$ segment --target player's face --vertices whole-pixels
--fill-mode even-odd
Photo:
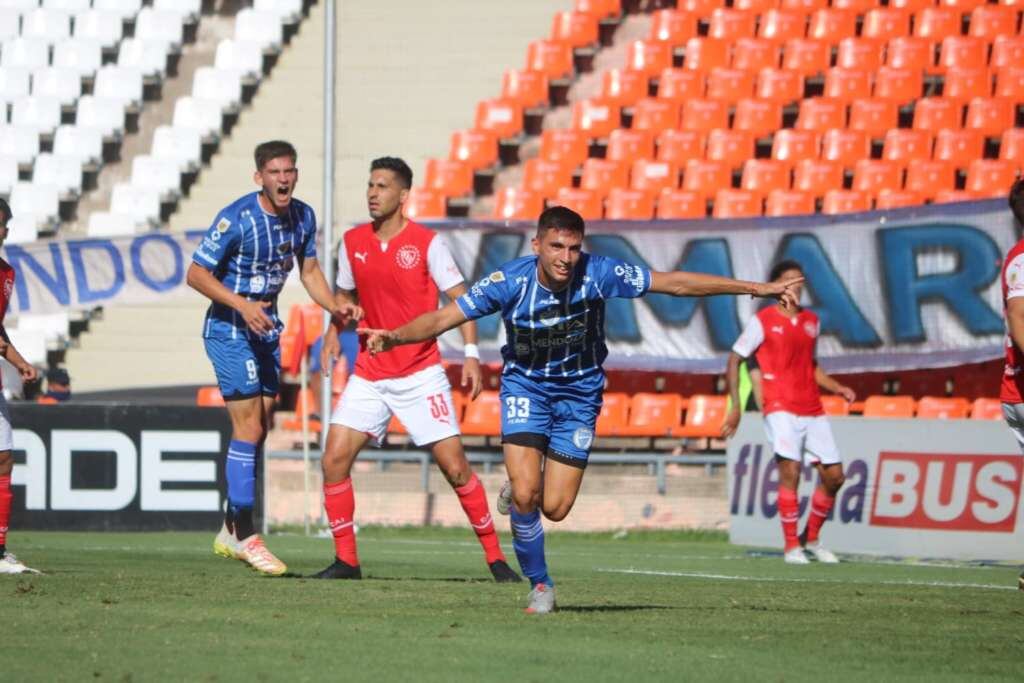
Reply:
[[[802,277],[803,273],[799,270],[795,269],[790,269],[783,272],[776,281],[784,281],[796,278]],[[803,285],[802,282],[792,286],[789,288],[793,293],[797,301],[800,302],[802,297]]]
[[[367,202],[369,215],[375,220],[387,219],[394,215],[401,207],[408,195],[408,189],[402,186],[396,173],[387,169],[378,169],[371,172],[367,189]]]
[[[543,284],[552,285],[556,288],[567,285],[570,281],[581,254],[583,237],[580,233],[556,228],[546,230],[540,238],[534,237],[532,243],[534,252],[538,257],[538,262],[544,276],[548,282]]]
[[[286,210],[291,201],[298,177],[298,170],[293,159],[288,156],[282,156],[267,161],[262,168],[255,173],[254,180],[262,189],[264,196],[268,198],[276,212],[281,212]]]

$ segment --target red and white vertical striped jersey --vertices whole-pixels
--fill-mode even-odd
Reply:
[[[2,324],[9,306],[13,293],[15,281],[15,271],[11,265],[0,257],[0,326]],[[2,380],[0,380],[0,388],[2,388]]]
[[[371,223],[362,224],[345,233],[339,251],[338,273],[336,283],[341,289],[356,290],[365,316],[359,327],[394,329],[438,307],[439,293],[463,282],[463,278],[442,238],[436,232],[410,220],[401,231],[387,242],[382,242],[377,236]],[[385,352],[371,355],[366,351],[365,340],[361,338],[354,374],[371,381],[407,376],[441,361],[436,340],[399,346]]]
[[[782,411],[801,416],[815,416],[824,413],[815,376],[815,351],[820,325],[817,315],[810,310],[802,309],[793,317],[788,317],[779,311],[777,306],[769,306],[758,312],[751,320],[733,346],[733,351],[745,358],[754,353],[762,373],[763,409],[764,414]]]
[[[1024,375],[1022,365],[1022,350],[1015,345],[1008,331],[1005,341],[1005,362],[1003,378],[1000,391],[1000,400],[1005,403],[1024,403]],[[1004,313],[1009,299],[1024,296],[1024,240],[1021,240],[1011,248],[1006,257],[1001,274],[1001,282],[1004,307]]]

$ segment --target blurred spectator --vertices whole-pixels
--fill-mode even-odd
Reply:
[[[46,375],[47,387],[45,394],[40,398],[40,402],[52,403],[53,402],[63,402],[71,399],[71,382],[70,377],[66,369],[62,368],[54,368],[47,371]]]

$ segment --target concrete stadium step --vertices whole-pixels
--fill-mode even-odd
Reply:
[[[206,384],[215,384],[215,379],[213,371],[200,345],[198,349],[170,350],[77,350],[68,356],[67,368],[72,380],[73,390],[80,392],[110,389]]]

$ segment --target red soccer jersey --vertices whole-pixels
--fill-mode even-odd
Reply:
[[[15,272],[12,266],[0,257],[0,326],[2,324],[10,303],[14,288],[15,278]],[[2,388],[2,378],[0,378],[0,388]]]
[[[1024,376],[1022,376],[1022,351],[1016,346],[1008,332],[1005,341],[1005,364],[999,399],[1005,403],[1024,403]],[[1024,296],[1024,239],[1011,248],[1006,257],[1001,275],[1001,283],[1005,314],[1006,304],[1010,298]]]
[[[338,286],[344,289],[356,289],[365,316],[359,327],[394,329],[438,307],[439,289],[446,290],[464,281],[447,248],[435,232],[410,220],[406,226],[388,242],[381,242],[370,223],[357,226],[344,234],[343,243],[339,251]],[[366,351],[365,339],[361,338],[354,374],[371,381],[407,376],[441,361],[436,340],[399,346],[386,352],[371,355]]]
[[[815,376],[815,349],[820,327],[818,316],[810,310],[802,309],[792,318],[783,315],[775,305],[761,310],[753,317],[732,349],[745,358],[754,353],[762,373],[763,409],[764,414],[783,411],[802,416],[816,416],[824,413]]]

